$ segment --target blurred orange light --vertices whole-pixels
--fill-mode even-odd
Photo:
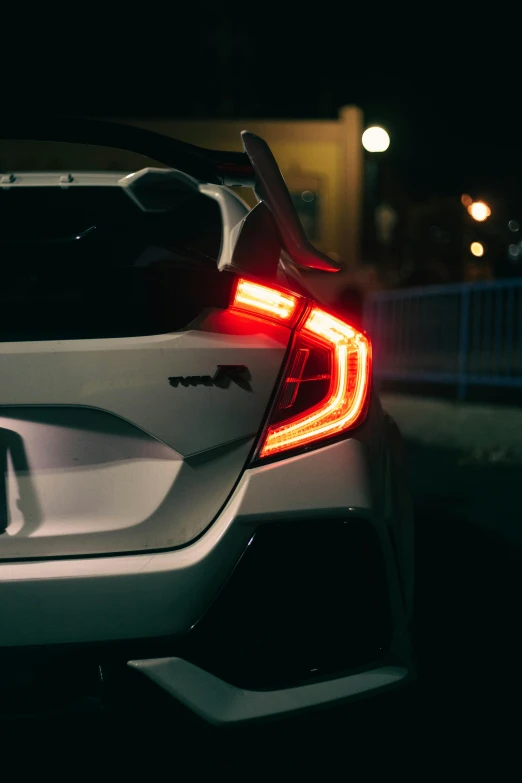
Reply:
[[[484,246],[479,242],[472,242],[470,246],[471,253],[476,257],[480,257],[484,255],[485,249],[484,251]]]
[[[461,202],[465,207],[469,207],[472,203],[472,199],[470,195],[466,193],[463,193],[461,197]]]
[[[472,202],[468,207],[468,212],[475,221],[481,222],[486,220],[491,214],[491,210],[488,205],[483,202],[479,201],[477,202]]]

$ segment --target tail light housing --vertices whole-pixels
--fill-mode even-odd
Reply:
[[[285,456],[296,451],[323,444],[328,440],[344,434],[362,422],[367,412],[371,380],[371,343],[367,335],[304,298],[266,286],[239,280],[232,307],[296,327],[282,378],[257,449],[256,459],[263,460]]]

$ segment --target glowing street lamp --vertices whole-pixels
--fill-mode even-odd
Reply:
[[[379,126],[372,126],[365,130],[362,136],[362,144],[365,150],[369,152],[383,152],[387,150],[390,144],[390,139],[389,135],[385,129]]]
[[[363,245],[363,252],[375,257],[381,253],[379,243],[374,247],[374,224],[377,217],[377,207],[379,195],[380,169],[381,160],[379,155],[373,153],[381,153],[386,151],[390,144],[390,137],[386,130],[379,126],[371,126],[366,129],[362,135],[361,141],[364,148],[370,155],[365,156],[364,166],[365,170],[364,177],[364,195],[365,199],[364,212]]]
[[[483,202],[478,201],[476,202],[472,202],[467,208],[468,212],[475,221],[481,222],[485,221],[491,214],[491,210],[489,206]]]
[[[471,243],[470,248],[472,254],[476,257],[482,257],[484,254],[485,250],[483,245],[479,242],[476,241]]]

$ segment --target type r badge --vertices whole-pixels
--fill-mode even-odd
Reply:
[[[174,376],[168,378],[169,384],[175,388],[179,386],[187,387],[200,385],[209,386],[216,386],[220,388],[228,388],[231,382],[236,384],[245,390],[252,391],[250,383],[251,376],[248,368],[244,365],[217,365],[217,369],[214,375]]]

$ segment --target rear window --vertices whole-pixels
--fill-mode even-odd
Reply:
[[[0,189],[0,341],[62,339],[147,335],[179,330],[187,325],[206,307],[228,305],[230,276],[218,273],[216,263],[221,245],[222,221],[217,203],[202,194],[189,190],[177,199],[177,204],[165,212],[143,212],[120,187],[27,187]]]

